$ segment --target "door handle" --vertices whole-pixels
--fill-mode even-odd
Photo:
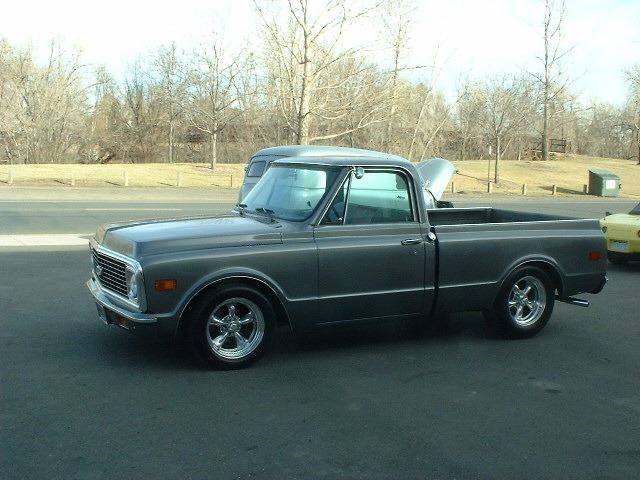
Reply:
[[[401,244],[404,245],[414,245],[419,244],[423,242],[423,239],[421,238],[414,238],[410,239],[406,239],[401,241]]]

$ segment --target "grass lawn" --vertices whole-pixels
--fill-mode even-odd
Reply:
[[[97,165],[63,164],[0,166],[0,187],[8,184],[10,169],[13,173],[13,185],[70,185],[73,179],[75,186],[123,186],[126,171],[129,186],[134,187],[154,186],[152,187],[177,186],[179,176],[180,186],[187,187],[217,186],[223,188],[237,188],[241,185],[244,174],[244,164],[219,164],[213,172],[206,164],[178,163],[172,164],[155,163],[151,164],[115,164]],[[501,183],[493,187],[494,193],[521,195],[522,184],[526,183],[528,195],[551,195],[552,185],[557,185],[557,195],[582,195],[582,186],[588,182],[588,169],[593,168],[607,169],[620,176],[622,185],[622,196],[640,197],[640,168],[634,160],[607,159],[582,156],[564,156],[548,161],[517,161],[505,160],[501,162]],[[463,193],[484,193],[487,189],[487,160],[453,161],[458,172],[454,177],[456,191]],[[493,161],[491,175],[493,177]]]
[[[583,156],[566,156],[553,159],[546,162],[540,161],[513,161],[507,160],[501,162],[501,181],[499,185],[494,185],[494,193],[521,194],[522,184],[527,184],[527,191],[529,195],[551,195],[552,185],[557,185],[557,195],[583,194],[583,185],[588,183],[588,172],[590,168],[606,169],[620,177],[622,186],[621,196],[640,197],[640,166],[633,160],[608,159]],[[487,185],[487,160],[470,160],[468,161],[453,161],[459,173],[454,178],[457,191],[470,192],[486,191]],[[493,178],[493,164],[492,160],[491,169],[491,178]]]
[[[75,186],[124,186],[126,172],[129,186],[133,187],[156,186],[177,186],[179,176],[180,186],[190,187],[203,186],[215,186],[225,188],[240,188],[244,175],[244,164],[219,164],[213,172],[207,164],[181,163],[168,164],[164,163],[151,163],[147,164],[46,164],[32,165],[0,166],[0,182],[8,183],[10,168],[13,173],[13,185],[70,185],[75,180]]]

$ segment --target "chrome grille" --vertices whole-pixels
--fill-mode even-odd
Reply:
[[[97,251],[91,247],[91,252],[93,259],[94,269],[94,273],[103,287],[127,298],[128,293],[126,277],[127,264],[122,261]]]

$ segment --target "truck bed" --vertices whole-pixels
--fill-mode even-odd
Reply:
[[[531,222],[565,220],[572,220],[571,217],[534,213],[523,212],[485,207],[476,207],[472,208],[454,208],[428,209],[428,217],[430,225],[434,226],[457,225],[492,224],[499,224],[521,222]]]
[[[439,289],[437,305],[445,311],[455,311],[458,306],[478,310],[490,308],[497,289],[502,279],[519,264],[528,261],[538,261],[553,268],[560,284],[559,294],[567,296],[596,289],[603,276],[603,261],[589,261],[588,256],[592,250],[605,251],[604,241],[598,219],[577,219],[553,215],[481,207],[477,208],[445,208],[428,210],[428,220],[437,236]]]

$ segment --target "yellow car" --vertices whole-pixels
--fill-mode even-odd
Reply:
[[[602,230],[605,235],[607,243],[607,253],[609,261],[615,264],[623,264],[630,260],[640,260],[640,202],[627,214],[614,214],[605,216],[600,222]]]

